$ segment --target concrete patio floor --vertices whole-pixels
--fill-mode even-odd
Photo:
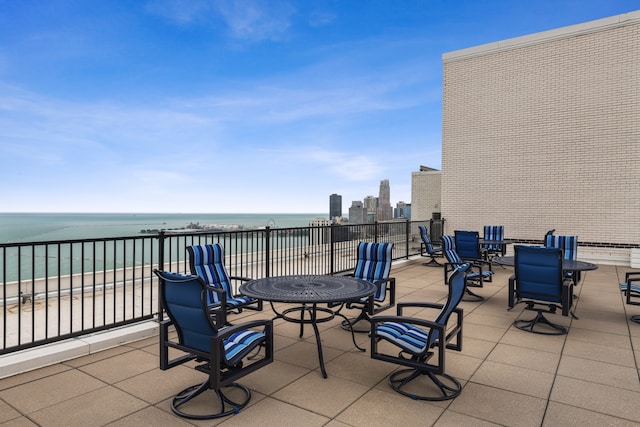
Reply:
[[[315,340],[311,328],[299,339],[297,326],[278,320],[275,324],[275,362],[239,381],[252,389],[253,397],[249,406],[235,416],[209,421],[190,421],[174,416],[170,409],[171,397],[184,387],[203,381],[204,375],[185,365],[166,371],[158,370],[158,337],[145,339],[0,380],[0,421],[1,425],[84,426],[204,425],[315,426],[428,426],[493,425],[526,426],[602,425],[631,426],[640,424],[640,325],[629,321],[630,314],[640,314],[640,306],[626,306],[617,285],[629,267],[601,265],[598,270],[586,272],[577,288],[576,319],[554,315],[548,317],[569,327],[569,334],[561,336],[545,336],[520,331],[512,326],[513,319],[534,317],[520,305],[507,312],[507,284],[512,268],[495,267],[494,281],[476,292],[486,298],[483,302],[464,302],[464,336],[462,352],[448,351],[446,356],[447,370],[464,384],[462,395],[451,401],[434,403],[412,400],[391,391],[386,377],[396,366],[369,358],[367,334],[358,334],[357,341],[368,350],[363,354],[354,348],[349,334],[339,327],[337,320],[320,325],[328,378],[324,380],[319,371]],[[404,301],[443,301],[446,297],[442,268],[422,266],[423,259],[393,265],[392,274],[397,280],[398,299]],[[242,317],[269,317],[273,313],[267,310],[233,317],[234,324]]]

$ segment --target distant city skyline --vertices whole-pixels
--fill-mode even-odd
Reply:
[[[351,205],[348,209],[348,214],[349,222],[360,223],[367,222],[367,217],[370,221],[372,215],[376,221],[384,221],[396,218],[410,218],[411,208],[410,210],[411,202],[400,201],[396,202],[395,208],[391,203],[391,187],[389,179],[384,179],[380,181],[378,196],[368,195],[360,200],[352,200]],[[336,211],[335,203],[339,200],[342,200],[342,196],[335,193],[330,196],[329,212],[331,221],[339,215],[333,215]]]
[[[0,193],[3,197],[0,212],[307,213],[326,212],[326,196],[338,190],[346,203],[378,192],[378,180],[383,177],[393,184],[393,200],[411,200],[411,173],[421,164],[441,169],[442,101],[442,57],[444,53],[629,12],[640,8],[635,0],[440,1],[402,0],[391,2],[260,0],[0,1]]]

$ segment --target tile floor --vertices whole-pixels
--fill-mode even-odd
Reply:
[[[447,370],[465,384],[461,395],[453,401],[434,403],[412,400],[391,391],[385,378],[395,367],[356,350],[348,333],[339,328],[338,320],[320,325],[328,376],[325,380],[320,375],[314,337],[310,329],[301,340],[296,325],[276,321],[275,362],[240,381],[254,390],[250,406],[234,416],[212,421],[188,421],[174,416],[170,410],[170,398],[184,387],[202,381],[203,375],[186,365],[166,371],[159,371],[157,338],[146,339],[0,380],[0,424],[16,426],[142,426],[147,425],[302,426],[458,426],[462,425],[555,426],[577,425],[586,426],[631,426],[640,424],[640,386],[638,364],[640,357],[640,325],[627,320],[631,314],[640,314],[640,306],[626,306],[616,284],[629,268],[601,264],[598,270],[587,272],[577,290],[576,319],[553,316],[554,320],[569,327],[568,336],[546,336],[527,333],[514,328],[510,323],[518,317],[531,317],[531,312],[523,312],[522,304],[507,312],[507,282],[512,269],[495,267],[494,281],[476,292],[487,298],[481,302],[465,302],[463,352],[449,351],[446,356]],[[399,300],[439,301],[447,298],[441,268],[422,266],[422,259],[393,266],[392,274],[397,278]],[[358,342],[367,347],[367,334],[358,334]],[[269,311],[246,316],[270,316]]]

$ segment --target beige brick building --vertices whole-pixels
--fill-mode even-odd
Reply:
[[[411,189],[412,220],[429,220],[436,214],[441,214],[441,171],[429,167],[421,166],[419,171],[412,172]]]
[[[580,244],[579,259],[596,259],[601,262],[629,263],[633,247],[640,248],[640,10],[581,24],[447,53],[443,57],[442,215],[446,220],[445,231],[452,234],[455,229],[481,229],[484,224],[503,224],[507,238],[540,241],[548,229],[555,228],[557,234],[577,234]]]

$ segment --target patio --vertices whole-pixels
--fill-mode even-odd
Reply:
[[[429,426],[488,425],[530,426],[553,425],[637,425],[640,421],[640,384],[638,366],[640,355],[640,326],[628,319],[633,314],[640,314],[640,307],[625,305],[617,284],[629,267],[600,265],[598,270],[586,272],[577,290],[576,314],[579,320],[554,315],[549,317],[570,328],[565,336],[546,336],[527,333],[511,327],[512,321],[521,315],[532,318],[532,312],[523,313],[523,304],[507,312],[507,281],[513,269],[496,267],[493,282],[476,291],[487,298],[481,302],[462,302],[465,310],[463,352],[447,352],[447,370],[465,384],[461,395],[453,401],[433,403],[412,400],[391,391],[385,378],[395,367],[354,349],[350,335],[339,327],[339,320],[320,325],[328,378],[324,380],[319,372],[315,340],[309,327],[303,339],[298,338],[298,326],[278,320],[275,327],[276,343],[275,362],[241,381],[253,390],[251,405],[236,416],[205,422],[192,422],[173,416],[169,401],[177,391],[204,379],[204,375],[184,365],[164,372],[158,369],[158,337],[145,339],[0,380],[0,423],[15,425],[179,425],[342,426],[411,425]],[[393,264],[392,275],[397,278],[398,300],[445,300],[447,289],[443,284],[442,268],[422,266],[422,259]],[[270,310],[260,313],[248,312],[246,316],[270,317]],[[356,339],[367,348],[368,337],[361,333]]]

